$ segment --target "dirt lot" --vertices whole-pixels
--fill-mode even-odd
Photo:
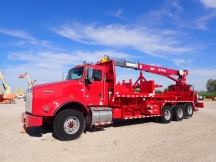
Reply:
[[[136,161],[143,162],[162,161],[193,162],[216,161],[216,101],[204,101],[205,108],[195,113],[192,118],[183,120],[182,122],[172,122],[169,124],[162,124],[156,123],[151,119],[141,119],[124,121],[120,121],[113,125],[102,129],[96,129],[92,131],[88,131],[81,136],[78,140],[67,142],[60,141],[54,138],[51,131],[45,131],[39,127],[33,128],[29,128],[29,133],[20,133],[22,129],[21,114],[24,110],[24,100],[17,100],[17,104],[0,104],[0,161],[2,162],[23,161],[21,162],[56,161],[66,162],[81,161],[102,161],[106,162],[115,161]]]

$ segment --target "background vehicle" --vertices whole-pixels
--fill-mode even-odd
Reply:
[[[25,97],[25,95],[19,95],[18,94],[17,99],[24,99]]]
[[[54,133],[59,140],[73,140],[79,138],[83,132],[85,127],[101,126],[113,123],[113,119],[117,119],[128,120],[132,119],[154,117],[164,124],[169,123],[173,120],[177,121],[181,121],[185,118],[189,118],[193,116],[193,112],[200,108],[204,107],[203,103],[198,103],[198,94],[193,91],[193,86],[186,83],[187,70],[178,70],[155,66],[146,64],[129,62],[124,59],[118,60],[110,59],[107,55],[103,59],[95,64],[86,64],[79,65],[69,70],[68,74],[65,81],[36,85],[27,90],[26,95],[26,104],[25,111],[22,115],[22,121],[24,124],[24,128],[34,126],[41,126],[47,123],[52,123]],[[168,90],[160,94],[155,94],[155,88],[162,86],[154,83],[154,80],[147,80],[143,75],[142,71],[148,72],[164,76],[176,82],[176,84],[169,86]],[[131,78],[127,83],[124,79],[121,84],[120,82],[116,83],[116,66],[120,66],[124,68],[129,68],[137,70],[140,70],[140,75],[133,85]],[[174,78],[173,76],[177,76],[179,78]],[[139,88],[139,92],[135,91]]]
[[[25,98],[25,92],[23,88],[20,89],[20,90],[17,88],[15,88],[15,92],[14,92],[16,96],[17,99]]]
[[[206,101],[210,101],[214,100],[214,96],[205,96],[203,100]]]

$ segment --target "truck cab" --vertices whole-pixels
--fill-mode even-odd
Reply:
[[[69,70],[67,75],[66,80],[62,81],[44,84],[36,85],[27,90],[26,95],[26,100],[25,111],[22,115],[22,121],[25,125],[29,127],[36,126],[41,126],[46,123],[55,123],[56,117],[63,112],[67,111],[69,109],[73,109],[80,118],[84,118],[89,122],[79,121],[77,116],[75,120],[69,121],[73,123],[73,127],[75,127],[75,123],[79,123],[80,129],[84,129],[85,124],[91,125],[97,123],[99,119],[92,119],[92,116],[90,110],[95,112],[99,111],[108,112],[108,115],[105,115],[105,118],[110,118],[108,121],[111,122],[111,115],[110,113],[111,109],[107,107],[108,103],[108,85],[107,78],[108,68],[99,64],[81,64],[83,65],[78,65],[73,68]],[[103,107],[103,109],[98,111],[97,106]],[[56,135],[61,139],[64,138],[59,135]],[[68,132],[70,132],[71,127],[70,129],[68,125]],[[104,119],[100,119],[100,121]]]
[[[102,66],[96,65],[90,65],[88,64],[83,66],[78,66],[69,70],[68,74],[66,78],[67,81],[77,80],[77,87],[79,87],[78,89],[75,87],[73,87],[77,89],[73,91],[75,92],[70,92],[72,93],[80,91],[80,95],[79,100],[87,106],[89,105],[93,106],[100,105],[106,105],[107,103],[106,86],[106,82],[105,77],[106,79],[105,72],[106,68]]]

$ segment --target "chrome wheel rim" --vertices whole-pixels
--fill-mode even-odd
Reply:
[[[69,134],[73,134],[77,132],[80,126],[80,124],[79,120],[75,117],[70,117],[66,119],[64,123],[64,128],[65,132]]]
[[[183,111],[180,107],[177,112],[178,117],[181,118],[183,117]]]
[[[164,113],[164,116],[166,120],[169,120],[171,117],[171,112],[168,110],[167,109]]]
[[[192,115],[193,111],[193,110],[192,106],[188,106],[188,114],[191,115]]]

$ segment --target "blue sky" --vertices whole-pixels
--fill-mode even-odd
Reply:
[[[187,78],[187,83],[194,85],[195,90],[206,90],[205,86],[208,79],[216,79],[216,0],[190,0],[186,1],[182,0],[153,0],[135,0],[103,0],[87,1],[59,0],[51,1],[39,0],[35,1],[23,0],[20,2],[16,0],[0,1],[0,69],[14,92],[15,87],[22,88],[28,88],[27,79],[19,79],[18,75],[28,72],[32,81],[36,79],[38,84],[61,80],[63,72],[67,71],[72,67],[85,61],[95,63],[105,55],[117,58],[125,58],[129,61],[138,61],[142,63],[155,65],[177,69],[188,70],[189,74]],[[118,81],[124,79],[128,80],[131,78],[134,82],[140,73],[134,70],[118,68]],[[163,89],[174,82],[166,78],[154,74],[144,73],[147,79],[163,85]]]

